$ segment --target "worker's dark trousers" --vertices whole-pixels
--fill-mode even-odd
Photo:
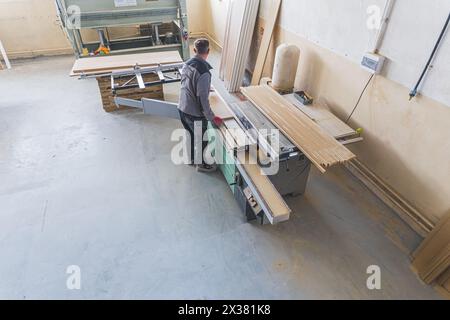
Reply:
[[[184,127],[189,133],[188,140],[188,144],[190,142],[190,159],[192,164],[200,165],[205,163],[203,158],[204,152],[208,145],[208,141],[204,141],[203,139],[208,128],[208,120],[204,117],[195,117],[180,111],[180,115],[181,121]],[[197,132],[197,136],[195,135],[196,129],[195,131],[196,126],[198,127]],[[200,127],[201,129],[201,137],[200,134]]]

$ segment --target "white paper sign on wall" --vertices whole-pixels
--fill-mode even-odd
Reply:
[[[115,6],[118,7],[122,7],[137,6],[137,0],[114,0]]]

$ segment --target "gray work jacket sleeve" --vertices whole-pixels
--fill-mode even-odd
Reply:
[[[197,83],[197,95],[203,111],[204,115],[207,119],[207,120],[212,121],[215,117],[210,105],[209,98],[211,86],[211,74],[207,72],[200,76],[200,77]]]

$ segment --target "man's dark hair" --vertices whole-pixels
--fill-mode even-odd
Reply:
[[[209,47],[210,45],[209,40],[208,40],[204,38],[200,38],[202,39],[197,39],[194,43],[194,45],[198,54],[202,55],[204,54],[208,54],[209,52]]]

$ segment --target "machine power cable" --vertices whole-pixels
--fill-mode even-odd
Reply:
[[[354,108],[348,118],[346,122],[347,125],[351,119],[352,118],[360,103],[368,87],[375,75],[376,74],[372,74],[360,95],[358,100]]]

